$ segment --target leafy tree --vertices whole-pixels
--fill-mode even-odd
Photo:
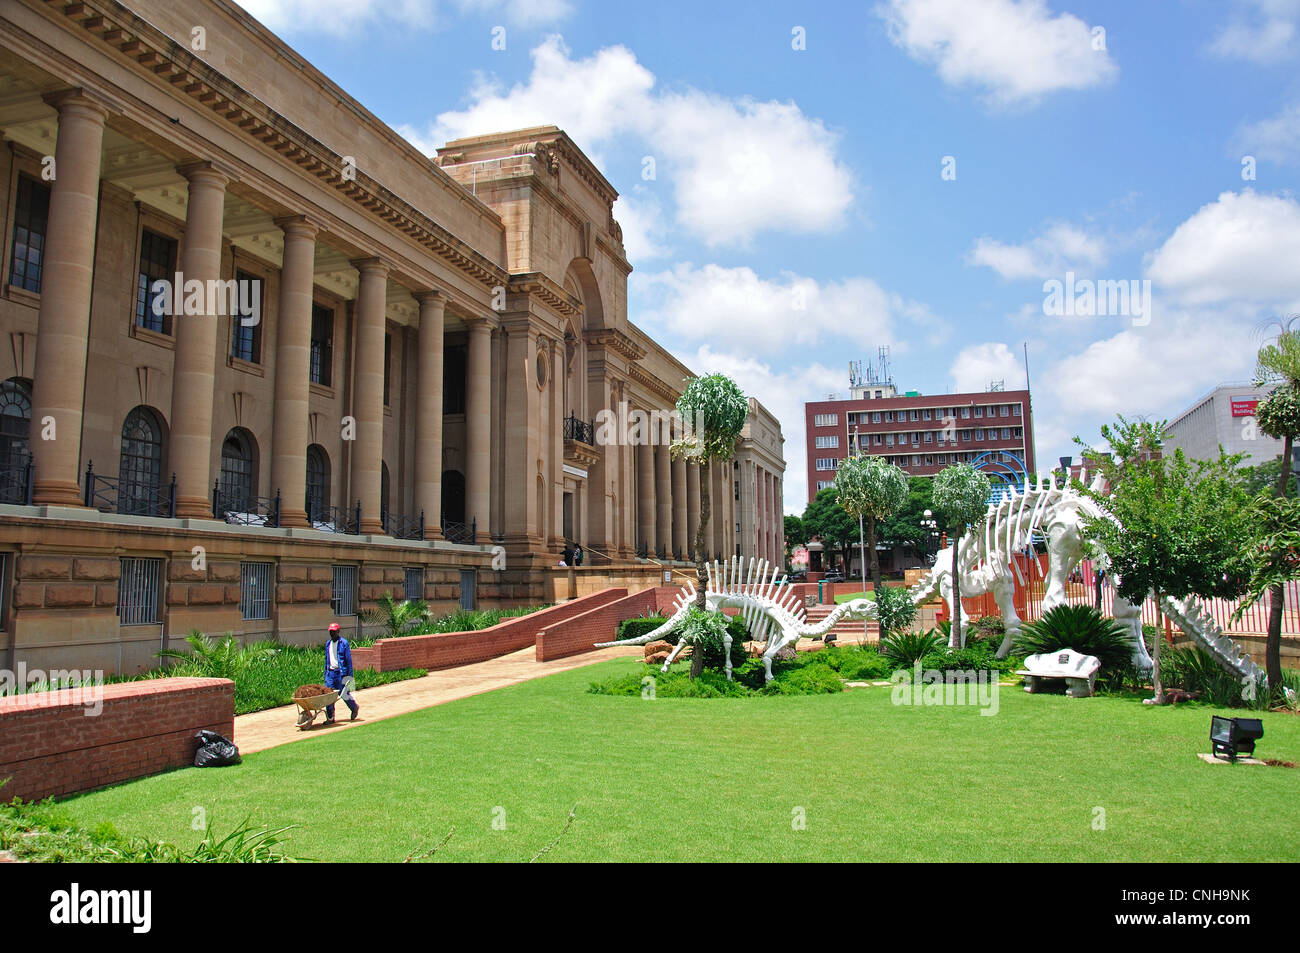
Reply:
[[[905,504],[908,494],[908,478],[899,467],[885,461],[882,456],[862,455],[846,459],[841,463],[833,485],[838,504],[854,518],[866,521],[866,547],[869,554],[874,588],[877,593],[883,589],[876,546],[877,522],[897,511]],[[864,584],[866,573],[863,565]]]
[[[695,543],[697,578],[696,608],[704,610],[707,579],[704,559],[705,533],[711,517],[710,467],[713,460],[724,461],[732,457],[748,413],[748,401],[736,383],[724,374],[716,373],[693,378],[686,386],[676,405],[677,412],[686,425],[686,434],[672,445],[672,454],[700,467],[700,511]],[[692,651],[691,678],[698,677],[703,668],[703,652]]]
[[[809,538],[816,537],[828,548],[827,557],[831,546],[841,551],[842,556],[846,558],[858,539],[858,523],[837,503],[835,487],[829,487],[820,491],[806,508],[802,519]]]
[[[784,516],[784,530],[785,558],[788,566],[791,562],[793,549],[807,544],[809,537],[805,524],[799,516],[789,514]]]
[[[1293,318],[1285,327],[1275,343],[1261,348],[1257,356],[1257,380],[1261,385],[1274,380],[1279,385],[1257,409],[1256,418],[1259,427],[1265,434],[1284,441],[1275,493],[1276,497],[1285,497],[1291,480],[1290,471],[1294,439],[1300,435],[1300,335],[1290,327],[1298,320]],[[1276,575],[1285,558],[1276,553],[1264,557],[1257,567],[1273,580],[1269,588],[1269,620],[1266,647],[1266,671],[1271,691],[1280,693],[1282,684],[1280,649],[1286,579]],[[1271,511],[1275,516],[1286,512],[1285,507]],[[1274,519],[1272,525],[1275,531],[1280,524]],[[1268,545],[1268,536],[1260,539]]]
[[[945,467],[934,479],[933,507],[945,520],[953,548],[952,563],[953,617],[949,643],[951,648],[964,647],[961,616],[960,576],[958,558],[961,537],[965,534],[967,525],[981,518],[986,511],[992,487],[988,476],[966,463]]]
[[[933,479],[928,477],[913,476],[908,479],[908,493],[903,505],[891,516],[881,521],[879,532],[881,541],[894,547],[911,546],[920,547],[927,542],[927,531],[920,525],[926,510],[933,508]]]
[[[906,630],[915,620],[917,609],[908,588],[899,586],[883,586],[875,590],[875,598],[877,617],[882,642],[892,635]]]
[[[1238,469],[1244,490],[1253,497],[1265,492],[1273,494],[1280,483],[1282,468],[1282,456],[1265,461],[1253,466],[1244,466]],[[1297,476],[1288,464],[1288,478],[1284,495],[1290,497],[1300,496],[1297,490]]]
[[[1217,461],[1189,462],[1179,449],[1171,458],[1162,456],[1166,422],[1131,422],[1120,416],[1116,425],[1103,425],[1101,433],[1113,452],[1099,463],[1111,494],[1085,490],[1116,519],[1084,517],[1084,531],[1107,555],[1113,572],[1120,577],[1119,595],[1138,604],[1154,593],[1160,628],[1159,603],[1163,596],[1235,597],[1242,592],[1247,572],[1239,541],[1246,536],[1245,511],[1248,500],[1235,467],[1240,458],[1221,455]],[[1156,636],[1153,651],[1153,702],[1165,701],[1160,666],[1162,637]]]

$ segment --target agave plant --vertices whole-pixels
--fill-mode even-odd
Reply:
[[[427,603],[422,600],[395,600],[391,592],[385,592],[376,607],[361,611],[361,620],[364,625],[382,627],[383,637],[391,638],[412,634],[412,630],[428,622],[431,612]]]
[[[224,678],[235,680],[257,662],[269,659],[278,649],[273,645],[261,642],[243,646],[231,631],[219,640],[215,640],[195,628],[185,638],[190,647],[189,651],[174,649],[164,649],[155,653],[156,657],[181,660],[184,671],[200,677]]]
[[[1015,653],[1022,655],[1042,654],[1071,649],[1081,654],[1095,657],[1100,661],[1102,673],[1113,674],[1125,672],[1130,664],[1133,650],[1127,630],[1120,624],[1104,616],[1091,605],[1060,605],[1046,612],[1040,619],[1023,625],[1015,642]]]
[[[880,654],[889,658],[902,666],[909,666],[933,651],[938,651],[947,641],[937,630],[931,629],[925,632],[907,632],[893,633],[880,641]]]

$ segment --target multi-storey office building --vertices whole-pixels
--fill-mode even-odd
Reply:
[[[72,4],[6,0],[0,6],[0,214],[4,237],[0,294],[0,514],[0,663],[133,670],[153,664],[156,648],[191,629],[294,640],[318,638],[331,620],[351,621],[385,592],[429,599],[444,609],[460,602],[538,603],[556,598],[553,568],[567,540],[584,545],[592,587],[618,582],[641,588],[662,577],[637,552],[690,557],[699,498],[698,470],[670,459],[666,445],[597,430],[601,415],[668,411],[691,372],[626,319],[627,262],[610,184],[566,135],[552,126],[459,140],[426,157],[235,5],[216,0],[93,0]],[[735,551],[733,494],[723,467],[714,467],[712,553]]]
[[[1164,447],[1166,454],[1180,448],[1190,459],[1208,460],[1217,458],[1221,447],[1227,454],[1246,453],[1245,465],[1255,466],[1276,459],[1284,451],[1284,442],[1260,431],[1255,416],[1257,405],[1266,399],[1272,388],[1255,386],[1249,383],[1221,384],[1170,420]]]
[[[1033,432],[1029,390],[953,394],[893,396],[893,387],[857,389],[858,398],[809,402],[805,403],[809,500],[832,483],[841,461],[856,452],[881,455],[912,475],[932,476],[951,463],[970,462],[989,452],[991,460],[1035,471]]]

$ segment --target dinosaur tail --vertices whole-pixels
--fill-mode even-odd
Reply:
[[[695,597],[695,590],[693,585],[689,583],[678,596],[678,606],[674,613],[662,624],[647,634],[624,640],[616,640],[595,644],[596,648],[642,645],[661,639],[675,628],[686,615]]]

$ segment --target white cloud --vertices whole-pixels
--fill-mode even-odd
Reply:
[[[918,328],[937,336],[947,329],[924,305],[889,292],[869,278],[852,278],[839,282],[823,282],[786,272],[775,280],[762,277],[749,268],[681,263],[668,270],[650,274],[633,274],[634,291],[647,301],[637,312],[637,322],[654,331],[657,340],[690,341],[706,340],[720,347],[733,347],[744,353],[775,356],[788,353],[792,348],[827,345],[830,341],[872,349],[884,343],[902,347],[900,325],[915,339]]]
[[[1300,163],[1300,102],[1294,102],[1284,107],[1277,116],[1244,125],[1237,135],[1238,147],[1243,154],[1250,154],[1266,160],[1282,163]]]
[[[552,24],[565,19],[573,13],[573,5],[567,0],[503,0],[458,0],[463,9],[486,12],[503,11],[508,22],[525,27],[531,27]]]
[[[560,36],[550,36],[532,51],[533,69],[527,81],[505,89],[492,78],[483,78],[469,91],[467,108],[440,114],[427,132],[405,128],[398,131],[425,150],[450,139],[542,124],[558,125],[588,154],[607,145],[624,146],[631,137],[654,158],[655,179],[673,192],[677,224],[710,246],[746,246],[758,232],[776,228],[785,233],[819,232],[839,227],[854,195],[850,170],[836,158],[837,136],[793,103],[728,98],[692,89],[662,93],[655,90],[656,79],[625,46],[607,47],[584,59],[573,59]]]
[[[664,258],[671,254],[671,247],[667,244],[668,232],[659,201],[641,185],[629,192],[621,194],[614,204],[613,213],[622,230],[624,247],[629,260],[638,263]]]
[[[273,31],[286,33],[317,32],[346,37],[365,23],[385,22],[406,28],[429,29],[437,26],[442,18],[437,0],[352,0],[331,4],[324,10],[321,0],[242,0],[242,5],[257,19]],[[455,0],[461,13],[500,14],[507,23],[524,27],[533,27],[556,23],[568,17],[574,10],[569,0]]]
[[[1066,89],[1085,89],[1112,81],[1119,69],[1104,47],[1095,50],[1093,28],[1068,12],[1054,15],[1043,0],[888,0],[877,7],[878,14],[885,20],[891,40],[916,60],[933,64],[944,82],[952,86],[971,85],[985,89],[989,100],[996,105],[1031,104],[1045,95]]]
[[[1280,305],[1285,311],[1300,308],[1300,206],[1289,196],[1259,194],[1248,188],[1239,193],[1225,192],[1184,221],[1151,257],[1146,272],[1162,290],[1171,292],[1182,301],[1192,305],[1227,304]]]
[[[950,376],[953,383],[953,391],[957,393],[984,392],[993,381],[1003,381],[1008,389],[1021,388],[1024,377],[1023,363],[1004,342],[988,342],[963,348],[954,359],[950,368]]]
[[[1066,270],[1087,273],[1102,265],[1107,257],[1107,244],[1105,240],[1073,225],[1058,223],[1020,245],[1007,244],[986,236],[979,238],[967,257],[967,263],[990,267],[1004,278],[1011,280],[1036,279],[1062,275]]]
[[[1293,56],[1300,47],[1300,0],[1237,0],[1236,11],[1210,44],[1210,51],[1223,58],[1249,60],[1263,64],[1273,63]]]

